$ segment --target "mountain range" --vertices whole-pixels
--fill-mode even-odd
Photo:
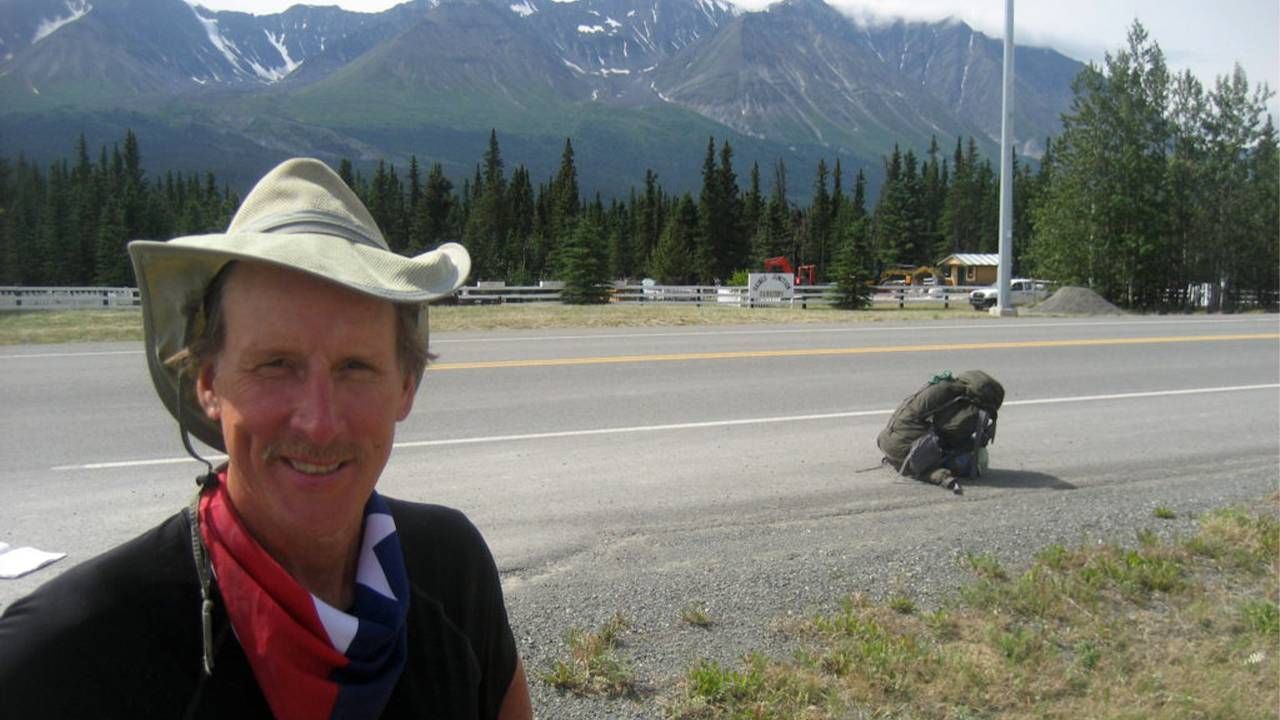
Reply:
[[[874,180],[895,143],[923,154],[934,136],[947,154],[958,138],[973,137],[992,156],[999,140],[1002,40],[982,35],[960,21],[860,23],[818,0],[784,0],[759,12],[745,12],[722,0],[412,0],[376,14],[298,4],[271,16],[212,10],[180,0],[7,0],[0,4],[0,154],[42,160],[66,156],[82,131],[92,148],[119,140],[127,127],[138,133],[149,172],[211,170],[241,189],[284,156],[311,155],[333,162],[347,157],[365,168],[383,158],[403,167],[411,154],[423,163],[439,161],[456,180],[471,176],[494,128],[508,164],[524,163],[536,179],[552,175],[567,137],[574,142],[583,189],[623,194],[653,168],[669,190],[696,190],[708,137],[732,143],[740,179],[758,161],[767,188],[776,159],[788,164],[791,195],[807,196],[817,158],[867,170]],[[1015,137],[1020,154],[1036,158],[1071,102],[1071,81],[1083,65],[1049,48],[1018,47],[1016,61]]]

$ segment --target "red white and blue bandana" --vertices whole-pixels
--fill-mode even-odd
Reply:
[[[380,716],[403,669],[406,656],[409,585],[395,525],[384,500],[374,491],[365,507],[363,539],[358,558],[354,604],[350,613],[334,608],[304,589],[252,538],[232,506],[223,481],[202,496],[199,506],[200,528],[232,626],[274,716],[282,720],[316,720],[324,718],[367,718]]]

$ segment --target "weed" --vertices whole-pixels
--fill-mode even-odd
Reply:
[[[1273,567],[1280,555],[1280,520],[1273,516],[1253,516],[1240,509],[1225,509],[1212,512],[1202,520],[1200,532],[1185,543],[1185,547],[1193,553],[1211,558],[1225,560],[1237,567],[1252,572],[1263,572]]]
[[[950,613],[943,609],[939,609],[922,616],[923,621],[936,640],[943,641],[955,639],[958,635],[958,628]]]
[[[1025,662],[1037,654],[1042,643],[1039,637],[1029,629],[1022,627],[1015,627],[1009,630],[997,630],[994,634],[994,642],[1006,660],[1016,664]]]
[[[1159,519],[1174,519],[1177,517],[1177,513],[1173,510],[1165,506],[1158,506],[1154,509],[1153,516]]]
[[[612,697],[628,696],[635,694],[635,686],[629,666],[617,655],[618,635],[629,627],[629,622],[620,614],[616,614],[595,633],[571,629],[566,637],[570,657],[555,661],[551,670],[541,676],[543,680],[557,689],[569,691],[579,695],[604,695]]]
[[[1097,665],[1101,657],[1101,651],[1092,643],[1088,641],[1082,641],[1077,643],[1073,649],[1076,657],[1076,663],[1082,668],[1086,670],[1093,670]]]
[[[710,616],[704,604],[700,603],[690,603],[681,610],[681,618],[685,623],[695,627],[706,629],[713,625],[714,621]]]
[[[903,595],[898,595],[893,597],[888,601],[888,605],[891,609],[900,614],[907,615],[913,614],[916,610],[916,605],[910,598]]]
[[[691,667],[683,680],[684,696],[668,706],[668,716],[674,718],[736,717],[747,718],[799,717],[823,717],[806,714],[829,705],[831,690],[821,677],[802,670],[785,671],[760,653],[750,653],[743,659],[741,671],[727,668],[712,660],[701,660]]]
[[[964,564],[981,577],[993,580],[1003,580],[1007,578],[1007,573],[995,557],[987,553],[976,554],[968,551],[962,558]]]
[[[1155,532],[1148,528],[1142,528],[1137,531],[1136,536],[1139,544],[1145,548],[1151,548],[1159,545],[1159,539]]]
[[[1065,566],[1069,554],[1066,548],[1060,544],[1051,544],[1040,551],[1035,555],[1037,562],[1051,569],[1060,570]]]
[[[1245,603],[1241,609],[1246,625],[1251,631],[1274,640],[1280,637],[1280,606],[1273,602],[1266,600],[1258,600]]]

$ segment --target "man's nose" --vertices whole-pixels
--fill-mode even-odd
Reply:
[[[292,419],[295,430],[299,432],[308,443],[315,445],[326,445],[337,436],[341,421],[335,401],[334,385],[333,378],[326,372],[310,372],[300,387],[300,394]]]

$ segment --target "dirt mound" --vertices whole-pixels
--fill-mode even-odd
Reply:
[[[1069,286],[1064,286],[1048,298],[1030,309],[1032,312],[1048,314],[1073,314],[1090,315],[1113,314],[1126,314],[1122,310],[1106,300],[1095,292],[1088,288]]]

